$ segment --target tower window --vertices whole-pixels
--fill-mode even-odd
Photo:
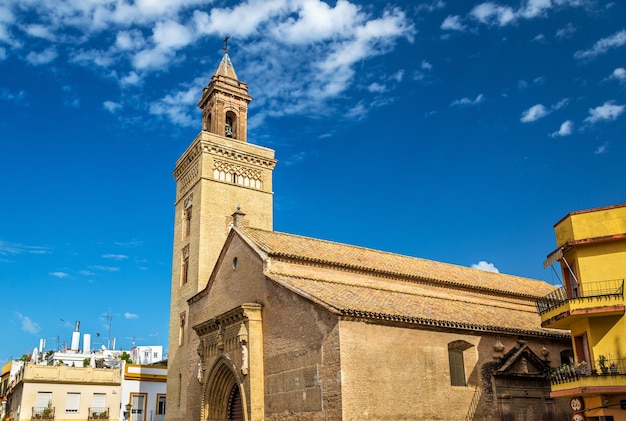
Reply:
[[[189,246],[186,246],[182,251],[181,273],[181,285],[185,285],[186,284],[188,280],[189,258]]]
[[[227,111],[225,117],[225,136],[231,138],[238,138],[237,129],[237,115],[232,111]]]
[[[179,315],[179,346],[183,346],[185,337],[184,333],[186,318],[186,313],[184,312]]]
[[[192,208],[194,208],[190,205],[185,209],[184,222],[184,232],[185,236],[189,236],[189,235],[191,231]]]
[[[232,120],[231,118],[227,116],[226,118],[225,131],[225,136],[231,138],[233,137],[232,124]]]

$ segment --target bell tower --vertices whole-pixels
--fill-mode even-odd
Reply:
[[[208,86],[204,88],[203,93],[198,105],[203,111],[202,130],[219,135],[246,142],[247,126],[247,115],[248,103],[253,99],[248,94],[248,88],[246,83],[239,81],[236,74],[228,53],[225,53],[216,72],[212,78]]]
[[[168,353],[167,406],[166,421],[186,421],[190,419],[200,419],[200,408],[195,399],[201,395],[197,378],[197,368],[188,365],[197,359],[198,339],[192,328],[195,322],[189,314],[187,300],[205,288],[233,221],[231,216],[240,206],[250,226],[268,230],[273,230],[273,206],[272,173],[276,163],[273,150],[247,142],[247,111],[250,100],[246,83],[239,81],[227,51],[203,93],[197,107],[202,108],[202,129],[178,160],[173,173],[176,183],[175,213]]]

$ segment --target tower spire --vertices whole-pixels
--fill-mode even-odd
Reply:
[[[228,53],[228,42],[230,37],[226,36],[223,41],[224,55],[215,73],[212,77],[207,87],[203,89],[203,94],[197,106],[203,110],[203,119],[202,130],[226,137],[245,142],[247,137],[247,109],[252,97],[248,95],[248,88],[246,84],[238,79]]]

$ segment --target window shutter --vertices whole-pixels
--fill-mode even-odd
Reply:
[[[76,413],[79,412],[80,406],[80,393],[74,393],[69,392],[67,393],[66,406],[66,412]]]

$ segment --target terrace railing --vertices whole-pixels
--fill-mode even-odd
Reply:
[[[563,287],[557,289],[536,301],[536,305],[539,315],[543,314],[571,300],[577,299],[591,299],[603,297],[615,297],[623,299],[624,293],[624,279],[611,280],[592,282],[583,282],[578,284],[574,292],[570,293]]]

